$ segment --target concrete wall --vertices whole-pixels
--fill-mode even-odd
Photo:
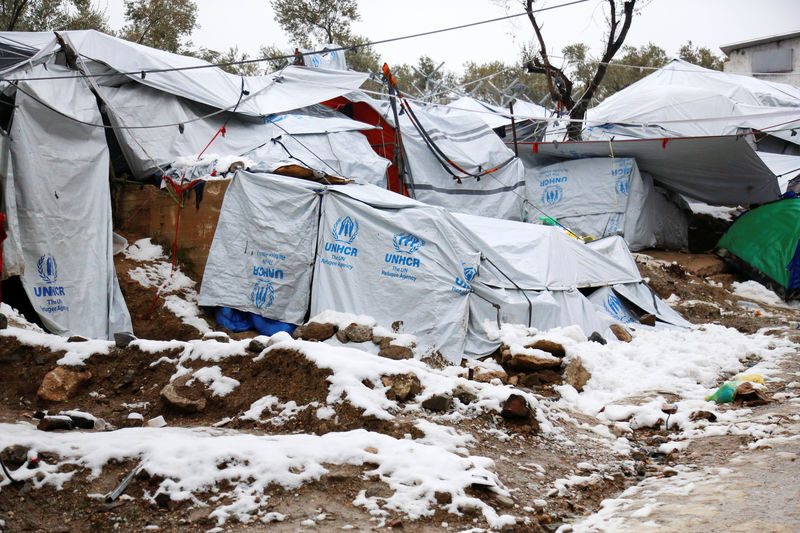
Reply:
[[[778,73],[752,76],[761,79],[770,81],[790,84],[796,86],[800,86],[800,38],[793,38],[737,49],[730,52],[728,60],[724,63],[724,72],[737,73],[748,75],[753,71],[751,60],[753,52],[790,48],[794,49],[793,56],[793,71],[790,73]]]
[[[178,210],[177,202],[165,191],[151,185],[125,184],[114,186],[113,196],[114,206],[114,229],[136,237],[149,236],[153,242],[164,245],[166,249],[171,251],[175,235],[175,226]],[[199,207],[196,206],[196,194],[193,190],[181,210],[178,237],[178,258],[193,277],[200,279],[203,273],[210,248],[216,228],[224,195],[230,180],[216,180],[206,182]]]

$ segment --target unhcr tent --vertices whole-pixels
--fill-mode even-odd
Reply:
[[[229,307],[273,320],[297,324],[327,309],[372,316],[381,324],[402,320],[405,332],[414,334],[430,350],[438,350],[450,361],[492,353],[499,343],[486,337],[485,321],[523,323],[542,328],[579,324],[588,336],[592,331],[604,331],[615,318],[583,296],[595,287],[610,286],[636,312],[652,312],[667,324],[687,324],[644,286],[625,244],[618,237],[588,245],[566,235],[561,229],[466,215],[458,215],[370,185],[328,186],[271,175],[237,171],[226,193],[200,291],[199,305]]]
[[[791,198],[768,204],[747,212],[736,220],[717,244],[717,252],[734,263],[738,267],[751,276],[769,286],[786,299],[800,297],[800,198]]]
[[[677,205],[678,199],[655,185],[652,176],[646,173],[640,173],[635,158],[590,158],[565,161],[533,169],[528,172],[526,213],[528,221],[536,221],[540,218],[554,217],[562,225],[578,235],[599,238],[622,234],[632,251],[654,247],[679,249],[688,247],[688,212]]]

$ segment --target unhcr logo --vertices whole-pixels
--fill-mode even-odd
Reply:
[[[563,196],[563,190],[560,186],[556,185],[550,185],[544,189],[541,199],[541,203],[548,206],[552,206],[558,203],[562,200]]]
[[[43,281],[47,283],[55,283],[57,280],[57,264],[55,258],[49,254],[44,254],[39,259],[37,263],[38,274]]]
[[[633,318],[630,317],[625,310],[620,300],[615,295],[609,295],[604,302],[604,307],[607,312],[622,323],[628,323],[633,322]]]
[[[340,217],[333,226],[332,232],[332,236],[335,241],[351,244],[358,234],[359,228],[358,222],[354,219],[348,216],[344,217]]]
[[[259,309],[269,308],[273,304],[274,298],[274,289],[271,283],[267,280],[260,280],[255,284],[251,294],[251,302]]]
[[[628,177],[621,177],[616,180],[615,186],[615,190],[618,195],[622,195],[627,196],[629,191],[629,181]]]
[[[395,234],[393,238],[393,244],[396,251],[407,254],[412,254],[425,244],[425,241],[410,233],[405,233],[401,234]]]
[[[473,267],[468,267],[462,262],[463,270],[463,280],[460,276],[455,279],[455,287],[452,289],[462,295],[468,294],[471,290],[471,282],[477,273],[477,268]]]

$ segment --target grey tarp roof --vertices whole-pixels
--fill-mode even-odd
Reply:
[[[780,189],[776,177],[754,151],[743,137],[733,136],[691,137],[604,141],[532,143],[520,146],[520,157],[530,166],[541,166],[561,160],[594,157],[634,157],[640,170],[650,173],[663,187],[710,204],[732,206],[775,201],[780,195]]]

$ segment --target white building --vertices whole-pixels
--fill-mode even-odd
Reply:
[[[766,80],[800,86],[800,31],[754,39],[720,46],[721,51],[729,58],[724,65],[724,72],[744,74]]]

